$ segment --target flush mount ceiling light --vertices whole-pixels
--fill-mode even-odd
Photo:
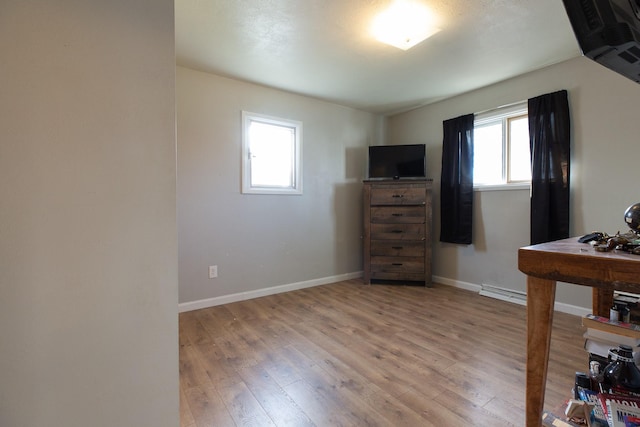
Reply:
[[[395,0],[388,8],[375,17],[371,29],[372,33],[377,40],[403,50],[407,50],[431,36],[440,31],[440,29],[434,26],[432,14],[426,6],[417,1],[409,0]]]

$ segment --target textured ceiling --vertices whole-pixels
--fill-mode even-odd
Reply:
[[[379,43],[369,34],[369,25],[374,16],[389,4],[391,0],[175,0],[177,64],[322,99],[378,113],[391,113],[412,108],[465,92],[574,57],[580,54],[561,0],[422,0],[436,16],[440,32],[409,50],[404,51]]]

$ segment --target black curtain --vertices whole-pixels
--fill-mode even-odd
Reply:
[[[531,244],[539,243],[568,238],[569,232],[570,124],[568,97],[566,89],[558,92],[542,95],[528,100],[528,112],[532,174],[531,191]]]
[[[443,143],[440,206],[441,219],[440,242],[463,244],[471,244],[472,240],[473,183],[473,141],[474,115],[471,114],[443,121]]]

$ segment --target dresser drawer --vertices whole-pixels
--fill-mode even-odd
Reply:
[[[425,243],[422,241],[400,241],[386,240],[371,240],[371,256],[386,256],[419,257],[424,257],[425,251]]]
[[[425,240],[426,225],[424,223],[416,224],[398,224],[392,223],[388,224],[382,223],[372,223],[370,232],[372,240]]]
[[[370,271],[370,279],[377,280],[405,281],[421,282],[425,282],[425,273],[423,272],[415,273],[399,272]],[[429,284],[431,280],[430,275],[428,280]]]
[[[424,257],[405,257],[383,256],[371,256],[371,272],[384,273],[424,273]]]
[[[413,224],[425,223],[425,210],[423,206],[378,206],[370,208],[371,223],[393,223],[397,224],[406,223],[415,223]]]
[[[420,187],[410,187],[389,188],[371,188],[371,205],[424,205],[426,201],[426,194],[424,186]]]

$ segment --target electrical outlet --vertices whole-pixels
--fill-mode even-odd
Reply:
[[[209,279],[218,277],[218,268],[215,264],[214,266],[209,266]]]

